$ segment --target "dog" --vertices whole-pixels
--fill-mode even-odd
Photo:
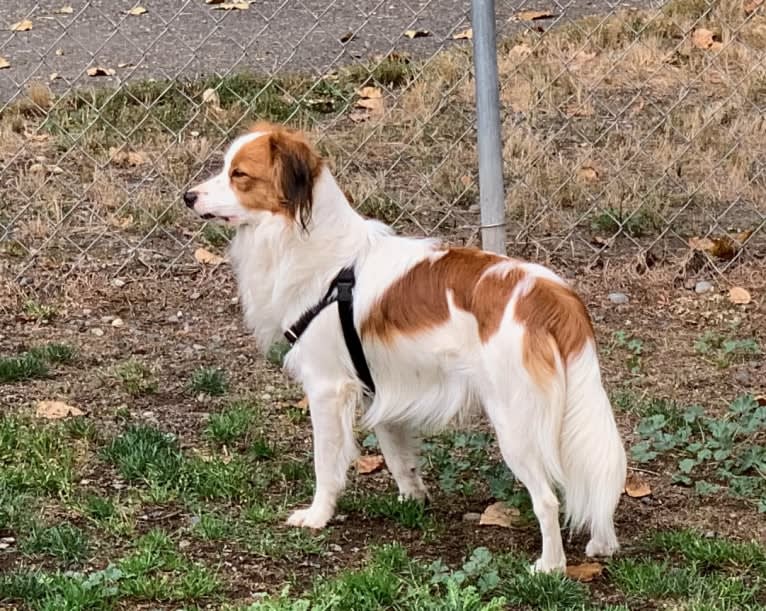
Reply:
[[[556,490],[563,494],[565,521],[573,531],[588,529],[587,556],[611,556],[619,546],[612,520],[627,476],[625,451],[602,380],[591,319],[582,301],[557,274],[545,267],[476,249],[447,247],[437,240],[396,236],[386,224],[361,216],[349,203],[326,163],[302,132],[278,124],[259,122],[229,145],[221,171],[182,195],[187,207],[203,218],[236,226],[229,254],[237,280],[244,319],[263,351],[284,334],[295,343],[285,358],[285,370],[302,384],[310,405],[316,486],[312,504],[291,514],[287,524],[321,530],[332,519],[350,465],[358,453],[353,427],[360,407],[363,427],[373,429],[402,498],[425,499],[427,494],[419,469],[419,436],[445,428],[466,413],[483,409],[493,427],[505,463],[529,492],[542,537],[542,553],[531,569],[542,572],[561,571],[566,565],[559,520],[560,506]],[[352,280],[341,287],[341,270],[351,270]]]

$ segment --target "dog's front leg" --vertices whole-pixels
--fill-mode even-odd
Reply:
[[[315,394],[309,393],[309,401],[313,432],[316,487],[313,502],[309,508],[295,511],[288,519],[288,525],[318,529],[323,528],[333,516],[337,500],[345,485],[348,467],[358,453],[353,433],[353,424],[355,409],[355,393],[341,391]]]

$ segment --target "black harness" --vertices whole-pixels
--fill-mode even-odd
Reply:
[[[321,300],[308,310],[290,327],[285,331],[284,335],[290,344],[294,345],[319,313],[325,308],[334,302],[338,303],[339,316],[345,342],[350,355],[358,377],[365,387],[367,395],[374,395],[375,387],[363,350],[360,338],[355,327],[353,313],[353,289],[355,285],[355,275],[352,267],[348,267],[341,270],[331,283],[327,292]]]

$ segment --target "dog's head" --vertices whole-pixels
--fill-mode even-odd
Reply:
[[[262,122],[256,124],[250,132],[237,138],[230,146],[226,154],[221,172],[186,192],[183,198],[186,205],[204,219],[213,219],[236,225],[261,222],[265,216],[281,215],[286,221],[297,223],[305,230],[311,217],[313,187],[322,167],[322,160],[300,133],[278,125]]]

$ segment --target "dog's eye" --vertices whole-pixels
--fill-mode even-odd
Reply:
[[[245,172],[242,171],[238,169],[234,169],[231,173],[231,177],[234,178],[239,178],[244,177],[246,176]]]

